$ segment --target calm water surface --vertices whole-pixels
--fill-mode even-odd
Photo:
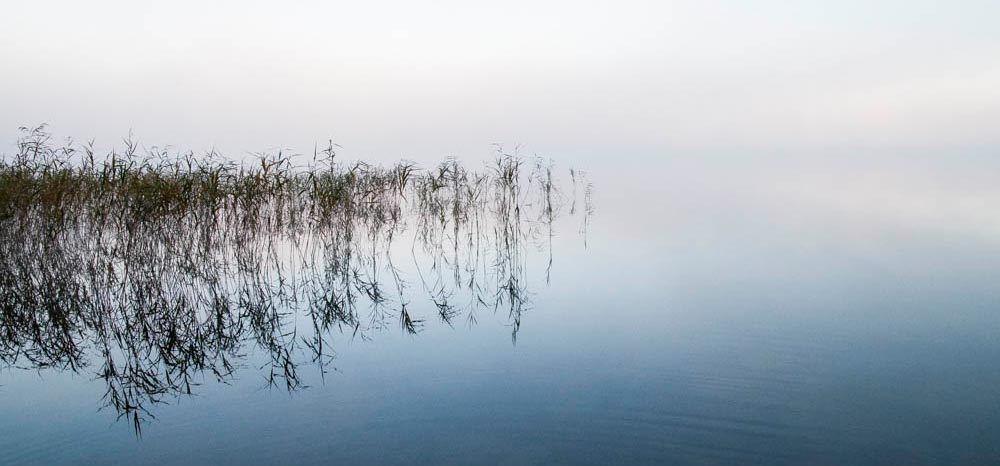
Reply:
[[[901,161],[800,164],[707,163],[688,160],[662,164],[661,175],[592,169],[595,211],[584,228],[582,215],[568,215],[568,204],[553,225],[551,242],[543,230],[525,243],[514,263],[527,300],[515,323],[507,301],[443,322],[433,298],[450,276],[436,268],[433,254],[413,244],[414,226],[405,230],[391,248],[407,287],[409,311],[420,327],[412,334],[393,316],[385,325],[366,320],[363,333],[335,326],[328,331],[326,364],[310,359],[311,320],[304,313],[282,316],[297,329],[295,350],[296,380],[272,376],[277,359],[248,332],[241,332],[231,375],[194,370],[189,389],[168,390],[143,408],[139,438],[130,412],[109,405],[99,357],[89,347],[82,369],[42,367],[22,359],[0,373],[0,464],[21,464],[995,464],[1000,461],[1000,317],[997,311],[1000,249],[999,183],[974,164],[944,168]],[[488,249],[490,266],[497,264],[496,247],[465,248],[464,253]],[[475,295],[455,292],[453,301],[471,302]],[[504,283],[486,273],[492,292]]]

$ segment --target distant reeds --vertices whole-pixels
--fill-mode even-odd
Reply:
[[[429,318],[413,313],[429,307],[448,326],[464,313],[471,324],[479,311],[506,312],[514,340],[530,302],[525,258],[531,244],[549,251],[546,278],[552,269],[551,240],[563,200],[551,161],[526,159],[498,148],[495,160],[482,171],[469,170],[453,158],[426,170],[406,161],[387,167],[341,161],[332,142],[308,158],[263,153],[238,163],[213,152],[199,156],[142,148],[131,136],[122,141],[122,148],[98,156],[92,144],[56,144],[45,126],[24,129],[15,154],[0,159],[0,321],[0,362],[8,366],[81,371],[88,367],[107,384],[105,403],[136,427],[166,395],[189,394],[204,378],[230,379],[251,346],[267,357],[261,368],[269,384],[292,390],[304,385],[296,367],[306,360],[325,368],[333,356],[332,338],[341,332],[367,339],[373,330],[394,326],[415,334]],[[584,226],[593,210],[592,188],[580,171],[572,171],[574,212],[577,183],[584,184]],[[410,241],[410,261],[394,256],[392,246],[405,237]],[[411,304],[415,295],[425,297],[431,306]],[[410,262],[416,275],[406,278],[404,262]]]

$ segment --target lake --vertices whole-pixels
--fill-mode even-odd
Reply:
[[[1000,320],[996,279],[1000,274],[1000,185],[989,161],[890,157],[691,157],[655,156],[645,163],[570,168],[527,159],[512,182],[502,184],[503,160],[414,176],[413,191],[381,197],[358,193],[350,214],[336,202],[325,210],[294,196],[257,203],[161,207],[136,188],[129,199],[94,194],[84,209],[65,199],[5,213],[0,356],[0,464],[988,464],[1000,461]],[[492,174],[476,192],[475,173]]]

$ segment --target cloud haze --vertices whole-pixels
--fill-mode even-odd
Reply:
[[[310,151],[313,141],[333,137],[361,156],[387,159],[487,152],[491,142],[521,143],[538,152],[573,156],[617,151],[652,156],[667,150],[827,150],[839,148],[884,148],[934,150],[1000,148],[1000,30],[995,27],[1000,4],[988,1],[781,2],[777,1],[463,2],[295,2],[280,6],[272,2],[76,2],[52,0],[7,4],[0,16],[0,142],[9,148],[19,126],[48,121],[59,134],[112,142],[131,129],[144,140],[196,149],[215,147],[237,152],[280,146]]]

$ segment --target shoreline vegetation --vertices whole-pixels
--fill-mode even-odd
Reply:
[[[57,145],[44,125],[33,128],[22,128],[15,155],[0,155],[0,218],[7,219],[33,210],[59,225],[72,219],[67,216],[82,209],[103,211],[101,217],[113,215],[122,220],[167,216],[182,217],[212,213],[245,218],[249,212],[276,223],[324,222],[338,216],[362,213],[379,221],[397,221],[405,212],[462,220],[463,213],[492,204],[502,214],[535,208],[538,222],[551,223],[567,200],[554,175],[554,163],[538,157],[528,159],[497,146],[494,162],[482,171],[469,170],[453,157],[428,170],[404,160],[387,168],[362,162],[339,162],[333,141],[303,164],[296,165],[303,157],[258,152],[252,160],[233,161],[213,151],[197,157],[194,153],[173,154],[158,148],[143,149],[131,136],[123,140],[123,149],[115,149],[102,157],[95,152],[93,142],[79,146],[70,141]],[[582,211],[585,220],[593,214],[592,187],[585,173],[571,168],[570,216]]]
[[[205,380],[229,381],[244,364],[258,367],[269,386],[295,390],[306,385],[297,368],[303,363],[316,363],[322,376],[334,358],[334,338],[371,338],[376,331],[394,326],[414,335],[429,321],[473,325],[482,312],[504,313],[515,344],[523,314],[532,307],[527,270],[528,254],[546,254],[545,281],[552,274],[554,225],[561,215],[577,216],[583,240],[593,208],[592,187],[583,172],[569,169],[570,187],[563,189],[552,161],[525,158],[498,147],[494,161],[478,172],[451,158],[428,170],[404,161],[388,167],[339,161],[333,142],[300,165],[283,153],[258,155],[254,160],[235,162],[213,152],[200,156],[143,148],[129,136],[121,149],[99,156],[91,145],[57,144],[45,126],[23,129],[15,154],[0,159],[0,305],[0,367],[65,370],[89,374],[105,383],[104,403],[133,425],[138,436],[143,419],[154,417],[150,407],[168,396],[188,395]]]

